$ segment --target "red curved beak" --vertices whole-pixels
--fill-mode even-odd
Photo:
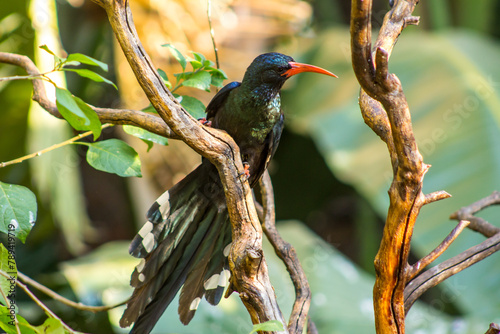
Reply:
[[[304,72],[313,72],[328,75],[337,78],[337,75],[334,74],[322,68],[312,65],[294,62],[289,62],[290,66],[292,67],[281,75],[287,78],[288,78],[296,74]]]

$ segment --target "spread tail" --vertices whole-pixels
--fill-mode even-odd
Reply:
[[[149,333],[182,286],[178,311],[182,322],[187,325],[194,315],[199,303],[204,296],[208,302],[214,305],[219,303],[230,275],[227,261],[231,240],[231,227],[228,216],[223,190],[214,166],[206,161],[171,189],[160,196],[147,213],[148,220],[133,240],[129,249],[130,254],[142,259],[133,272],[130,283],[135,289],[120,322],[123,328],[135,323],[131,333]]]

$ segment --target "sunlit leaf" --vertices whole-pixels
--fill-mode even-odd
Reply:
[[[188,79],[183,82],[183,85],[186,86],[196,88],[201,90],[210,91],[211,80],[211,76],[209,72],[201,71],[194,74]]]
[[[197,99],[193,97],[189,96],[182,96],[180,102],[183,107],[195,118],[198,119],[204,117],[205,117],[205,109],[206,109],[203,103]]]
[[[157,71],[160,76],[167,87],[167,88],[171,89],[172,85],[169,80],[167,74],[161,69],[157,69]]]
[[[129,125],[123,125],[123,130],[127,133],[134,136],[139,138],[145,142],[148,146],[148,152],[152,147],[154,142],[155,143],[163,145],[168,145],[168,140],[167,138],[148,131],[141,128]]]
[[[101,124],[99,118],[93,109],[88,106],[84,101],[77,97],[72,95],[68,90],[56,87],[56,102],[58,109],[61,114],[73,128],[79,131],[84,131],[91,130],[94,136],[94,141],[100,136],[101,130]]]
[[[37,214],[37,204],[35,195],[27,188],[23,186],[4,183],[0,181],[0,231],[9,235],[15,236],[24,243],[36,220]]]
[[[141,163],[137,152],[127,144],[121,140],[117,139],[111,139],[92,143],[76,142],[80,144],[89,146],[86,157],[89,164],[96,169],[110,173],[114,173],[123,177],[130,177],[132,176],[141,177]]]
[[[97,73],[91,70],[87,69],[83,69],[63,68],[63,71],[73,72],[78,74],[79,76],[87,78],[92,80],[96,82],[103,82],[113,86],[116,89],[118,89],[116,85],[113,82]]]

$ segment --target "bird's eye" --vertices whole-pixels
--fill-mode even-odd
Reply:
[[[282,74],[288,70],[288,67],[279,67],[278,69],[278,73],[281,74]]]

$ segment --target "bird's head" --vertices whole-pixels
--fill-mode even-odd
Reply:
[[[287,79],[296,74],[304,72],[314,72],[331,76],[336,77],[336,75],[322,68],[316,66],[305,64],[295,62],[292,57],[279,53],[274,52],[262,54],[255,58],[248,68],[243,79],[243,83],[247,82],[251,82],[255,85],[262,85],[267,86],[272,89],[279,90]]]

